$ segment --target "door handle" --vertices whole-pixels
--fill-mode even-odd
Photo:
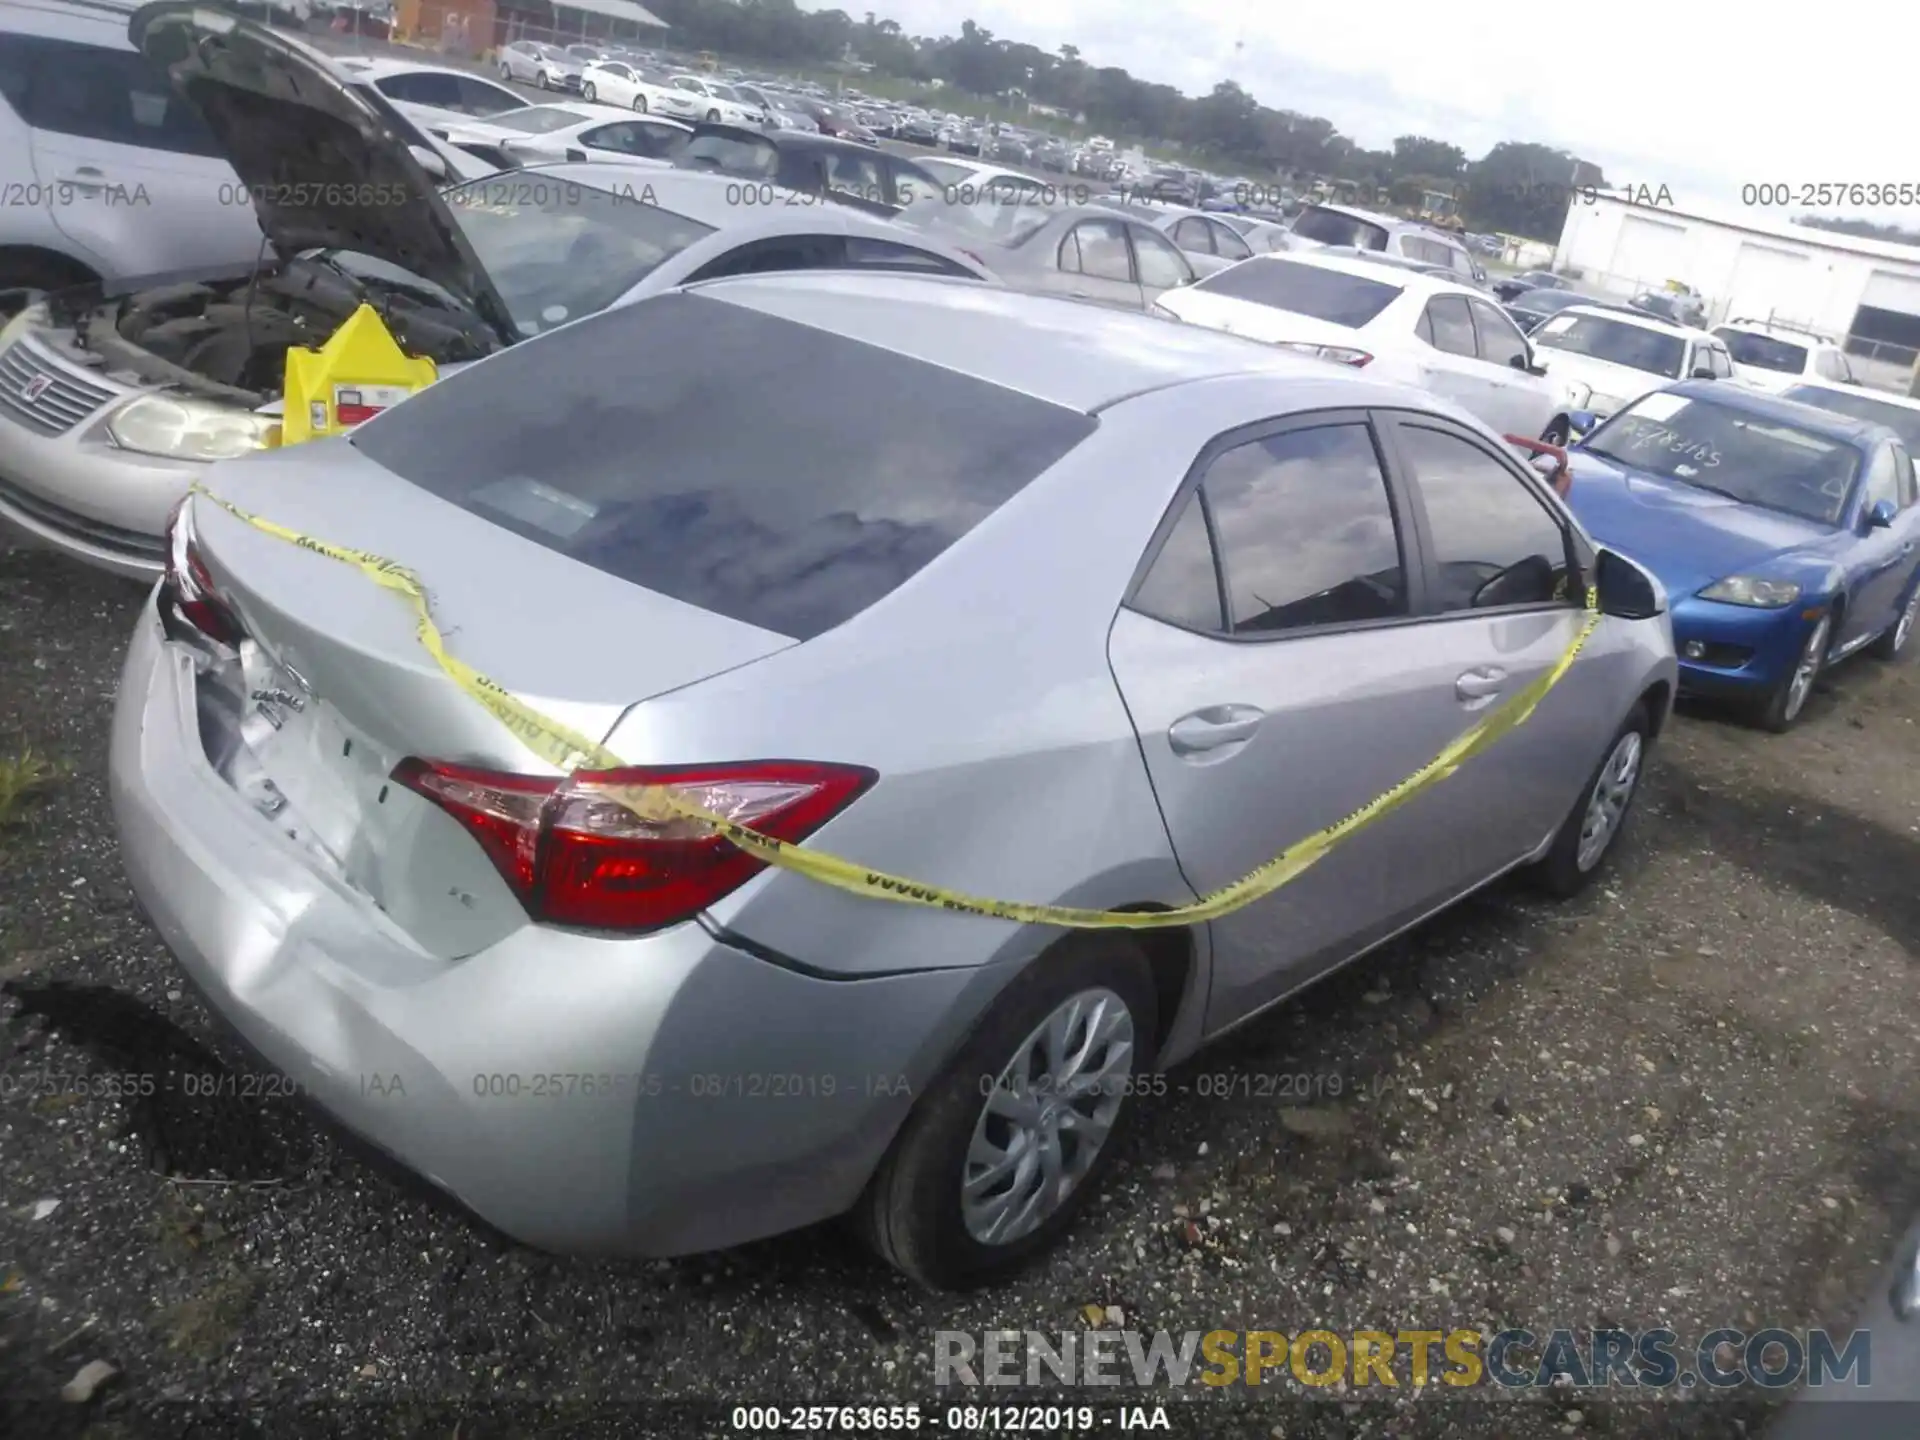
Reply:
[[[1477,667],[1462,674],[1456,680],[1455,691],[1457,698],[1463,701],[1481,700],[1497,694],[1504,686],[1508,672],[1498,667]]]
[[[1256,733],[1264,717],[1264,712],[1257,707],[1237,704],[1209,707],[1191,713],[1175,721],[1167,731],[1170,747],[1179,755],[1201,754],[1244,743]]]
[[[82,190],[96,190],[104,188],[105,180],[103,172],[96,167],[83,165],[75,168],[75,174],[59,177],[59,183],[66,184]]]

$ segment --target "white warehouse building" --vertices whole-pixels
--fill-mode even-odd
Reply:
[[[1907,391],[1920,353],[1920,248],[1797,225],[1761,210],[1733,211],[1679,202],[1665,189],[1656,198],[1639,186],[1634,192],[1602,193],[1590,201],[1576,194],[1555,253],[1553,268],[1589,291],[1629,296],[1681,281],[1704,297],[1709,324],[1740,318],[1774,321],[1816,331],[1844,344],[1857,374],[1866,382]]]

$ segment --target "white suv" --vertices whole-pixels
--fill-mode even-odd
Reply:
[[[0,293],[0,315],[18,309],[26,293],[103,280],[255,262],[264,242],[251,200],[198,117],[128,39],[128,19],[136,6],[113,0],[0,0],[0,245]]]
[[[1829,338],[1791,326],[1758,320],[1734,319],[1714,328],[1713,334],[1726,344],[1735,366],[1735,378],[1752,387],[1777,394],[1801,382],[1814,381],[1843,384],[1858,384],[1843,350]]]

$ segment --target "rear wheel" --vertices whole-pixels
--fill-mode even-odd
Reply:
[[[1814,626],[1790,670],[1759,704],[1755,717],[1763,727],[1775,733],[1785,732],[1797,721],[1825,663],[1832,624],[1832,614],[1828,613]]]
[[[1653,726],[1644,702],[1636,705],[1617,731],[1607,751],[1545,855],[1533,868],[1531,877],[1543,889],[1559,898],[1569,898],[1583,890],[1598,872],[1624,829],[1644,766]]]
[[[1007,1273],[1056,1243],[1095,1188],[1115,1149],[1114,1139],[1151,1064],[1157,1023],[1155,990],[1145,950],[1124,934],[1098,933],[1073,936],[1041,957],[1002,991],[953,1061],[915,1107],[869,1186],[859,1212],[868,1240],[883,1258],[925,1286],[938,1289],[967,1287]]]
[[[1902,653],[1913,628],[1916,612],[1920,610],[1920,577],[1916,577],[1905,603],[1895,624],[1879,636],[1867,648],[1869,654],[1882,661],[1892,661]]]

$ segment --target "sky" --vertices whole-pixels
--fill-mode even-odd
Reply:
[[[1319,115],[1368,148],[1389,148],[1395,135],[1418,134],[1459,145],[1472,160],[1505,138],[1551,144],[1601,165],[1610,183],[1667,187],[1676,199],[1740,208],[1742,184],[1920,183],[1911,88],[1872,62],[1872,54],[1911,55],[1920,39],[1920,7],[1883,0],[1828,0],[1819,6],[1733,7],[1663,0],[1617,0],[1599,10],[1536,10],[1518,5],[1435,4],[1430,0],[1369,0],[1364,4],[1214,4],[1191,0],[885,0],[873,10],[914,35],[953,34],[967,17],[995,35],[1049,49],[1072,43],[1090,65],[1120,65],[1138,78],[1199,94],[1232,77],[1265,106]],[[1920,206],[1870,211],[1840,204],[1827,211],[1911,224]],[[1771,209],[1774,220],[1803,212],[1793,205]],[[867,4],[840,2],[859,21]]]

